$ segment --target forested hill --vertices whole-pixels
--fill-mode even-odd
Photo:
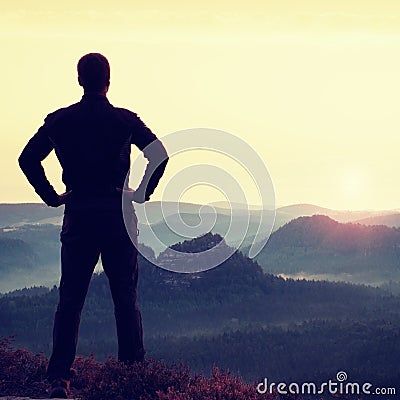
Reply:
[[[258,264],[250,260],[237,251],[220,266],[206,272],[191,274],[177,274],[160,269],[141,257],[140,262],[139,298],[148,356],[172,362],[179,360],[187,362],[194,371],[209,371],[214,365],[240,372],[245,379],[256,379],[265,376],[278,380],[309,380],[314,377],[320,380],[332,378],[340,370],[345,370],[353,379],[371,377],[375,384],[386,382],[399,374],[400,344],[398,340],[400,325],[400,298],[376,288],[337,283],[287,280],[264,273]],[[0,298],[0,336],[15,335],[17,345],[23,345],[34,351],[50,352],[52,324],[59,291],[55,288],[47,292],[30,296],[20,291]],[[92,351],[101,360],[116,352],[115,327],[111,297],[105,275],[94,275],[82,318],[78,353],[88,354]],[[219,237],[210,234],[176,246],[189,251],[207,247],[207,243],[219,241]]]
[[[36,223],[45,220],[54,218],[60,220],[64,211],[64,207],[55,208],[49,207],[43,203],[26,203],[24,204],[0,204],[0,227],[12,226],[16,224],[31,223]]]
[[[310,217],[300,217],[288,223],[272,234],[266,246],[257,257],[257,260],[266,272],[277,274],[302,274],[306,277],[316,275],[321,279],[329,275],[337,280],[346,280],[358,283],[377,283],[400,280],[400,229],[381,225],[371,226],[349,223],[344,224],[335,221],[326,216],[317,215]]]
[[[23,266],[27,268],[31,267],[40,260],[39,259],[32,249],[27,243],[22,240],[13,238],[6,238],[0,237],[0,271],[9,271],[13,269],[17,266]]]
[[[42,285],[50,286],[59,281],[60,261],[60,243],[59,239],[60,231],[60,227],[50,224],[28,224],[17,227],[0,229],[0,294],[17,288],[21,288],[25,286]]]
[[[341,252],[359,250],[364,251],[368,251],[375,248],[389,248],[400,244],[400,229],[392,228],[382,225],[365,226],[360,224],[348,223],[340,223],[326,216],[320,215],[315,215],[310,217],[300,217],[286,224],[275,232],[269,243],[275,249],[281,249],[285,248],[289,245],[325,249],[331,249]]]

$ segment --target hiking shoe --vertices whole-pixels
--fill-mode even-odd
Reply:
[[[68,396],[70,392],[70,381],[66,379],[62,378],[57,378],[52,381],[51,385],[51,389],[49,398],[68,398]]]

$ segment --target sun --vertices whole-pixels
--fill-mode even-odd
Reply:
[[[358,169],[349,169],[343,172],[342,183],[342,187],[343,195],[350,200],[354,200],[359,199],[365,196],[367,190],[368,184],[368,180],[366,174],[362,171]]]

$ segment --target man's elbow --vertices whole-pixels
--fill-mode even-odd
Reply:
[[[166,165],[169,160],[169,157],[167,152],[164,146],[160,140],[158,139],[157,139],[151,143],[145,150],[144,148],[144,155],[151,163],[158,164],[164,164]]]
[[[160,161],[165,165],[168,163],[169,159],[168,153],[167,152],[162,142],[158,140],[159,144],[158,149],[158,156]]]
[[[23,173],[27,176],[28,176],[32,175],[33,171],[40,167],[40,160],[33,156],[31,152],[24,149],[18,159],[18,163]]]
[[[164,148],[165,153],[164,153],[162,158],[163,162],[165,165],[169,162],[169,158],[168,154]]]
[[[164,158],[168,158],[168,155],[164,145],[160,139],[158,139],[154,142],[153,142],[155,149],[158,152],[160,157]]]
[[[169,161],[169,157],[167,152],[163,146],[163,150],[160,153],[159,165],[163,172],[162,172],[163,174],[166,167]]]
[[[28,170],[31,164],[30,161],[30,159],[25,151],[23,151],[19,157],[18,159],[18,163],[22,171],[24,171]]]

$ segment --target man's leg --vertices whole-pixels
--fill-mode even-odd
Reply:
[[[72,214],[65,214],[61,236],[62,247],[61,252],[61,278],[59,292],[59,302],[55,316],[53,334],[53,350],[46,373],[49,379],[63,378],[70,379],[70,369],[75,357],[81,312],[94,268],[99,258],[100,250],[93,236],[93,219],[87,216]]]
[[[123,362],[142,361],[144,357],[145,352],[143,344],[143,335],[141,315],[137,303],[138,261],[138,253],[137,249],[128,235],[121,213],[115,213],[106,226],[107,232],[102,242],[101,255],[104,270],[109,280],[114,306],[118,340],[118,359]],[[126,216],[127,223],[131,224],[131,228],[136,235],[137,229],[137,221],[134,213]]]

